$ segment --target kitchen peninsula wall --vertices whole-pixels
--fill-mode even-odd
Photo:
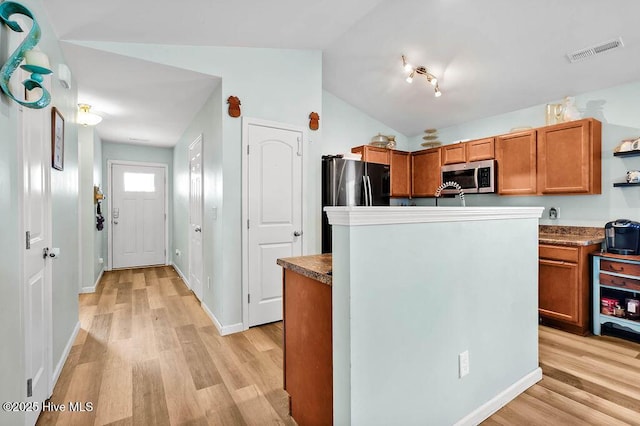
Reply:
[[[598,195],[510,197],[493,195],[464,195],[468,206],[545,206],[547,210],[543,214],[540,224],[563,225],[602,226],[608,221],[619,218],[626,218],[640,220],[640,193],[637,188],[613,188],[613,183],[625,181],[626,170],[640,170],[640,157],[621,158],[613,156],[613,149],[625,138],[640,137],[640,82],[634,83],[586,93],[575,96],[576,104],[583,116],[596,118],[602,122],[602,194]],[[445,128],[439,129],[440,139],[446,144],[463,139],[474,139],[509,132],[510,128],[526,126],[537,127],[545,125],[544,118],[545,103],[536,106]],[[422,134],[409,139],[409,150],[421,150]],[[551,206],[560,208],[560,219],[552,221],[548,219],[548,210]],[[415,199],[416,204],[426,206],[434,205],[434,199]],[[458,198],[441,200],[440,205],[459,205]]]

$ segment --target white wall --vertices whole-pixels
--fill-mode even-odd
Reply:
[[[18,195],[22,187],[18,174],[17,119],[18,105],[2,94],[0,98],[0,132],[2,139],[0,146],[0,243],[5,250],[0,258],[0,321],[3,325],[0,329],[0,340],[3,344],[0,357],[0,401],[22,401],[26,393],[26,380],[24,370],[24,342],[22,336],[22,315],[20,289],[22,274],[20,266],[24,245],[24,235],[20,227],[21,214]],[[51,82],[52,105],[59,109],[65,119],[64,171],[51,170],[52,220],[52,246],[61,248],[61,257],[52,263],[53,311],[53,369],[59,364],[65,348],[78,321],[79,252],[78,209],[78,158],[77,127],[74,122],[77,100],[77,88],[73,80],[71,90],[63,89],[53,76]],[[26,0],[21,2],[33,12],[42,29],[42,38],[38,47],[48,54],[52,69],[56,70],[59,63],[64,63],[64,57],[45,14],[42,0]],[[6,58],[9,54],[6,39],[15,36],[3,25],[0,31],[0,58]],[[3,411],[0,415],[0,424],[21,425],[23,416],[19,413],[7,413]]]
[[[368,144],[372,137],[380,133],[384,135],[396,135],[396,150],[406,150],[410,147],[406,136],[367,115],[360,110],[323,89],[322,95],[323,115],[320,120],[323,127],[322,144],[322,154],[338,154],[350,151],[352,147]]]
[[[602,226],[608,221],[620,218],[640,220],[640,191],[636,188],[614,188],[612,183],[624,181],[627,170],[640,170],[640,157],[622,158],[612,157],[613,150],[623,139],[640,137],[640,82],[633,83],[581,94],[575,97],[577,105],[584,117],[594,117],[602,122],[602,195],[597,195],[512,197],[491,195],[465,195],[467,205],[474,206],[490,205],[507,206],[531,206],[538,205],[547,207],[540,223],[591,226]],[[525,126],[537,127],[545,125],[545,104],[454,126],[439,130],[440,139],[445,143],[468,138],[472,139],[508,133],[511,128]],[[548,210],[551,206],[560,208],[560,219],[556,221],[547,220]],[[421,134],[410,139],[412,150],[420,150]],[[433,199],[416,199],[418,205],[433,205]],[[460,202],[456,200],[442,200],[444,205],[456,205]],[[549,103],[559,103],[559,100],[550,100]]]
[[[222,89],[219,84],[210,97],[183,134],[180,140],[174,148],[174,248],[181,251],[181,256],[173,256],[174,263],[188,279],[189,269],[189,237],[190,233],[189,222],[189,146],[198,136],[202,135],[203,157],[203,207],[204,211],[202,228],[203,246],[203,271],[204,289],[202,302],[211,311],[219,315],[223,310],[222,304],[224,287],[223,283],[222,266],[224,255],[224,247],[222,237],[223,220],[219,215],[214,219],[214,207],[217,213],[223,211],[222,185]],[[211,287],[206,286],[209,279],[211,280]]]

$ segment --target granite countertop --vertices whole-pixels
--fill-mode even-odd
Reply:
[[[604,228],[592,227],[570,226],[561,226],[539,225],[539,243],[546,244],[564,245],[571,246],[585,246],[595,244],[601,244],[604,240]]]
[[[332,271],[332,254],[322,254],[318,255],[312,255],[277,259],[277,264],[292,271],[325,284],[332,285],[332,276],[327,274],[328,272]]]

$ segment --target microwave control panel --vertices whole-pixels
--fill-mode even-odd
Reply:
[[[478,168],[478,187],[481,188],[487,188],[491,187],[491,183],[490,168],[488,167]]]

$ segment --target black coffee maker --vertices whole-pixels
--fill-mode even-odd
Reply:
[[[640,223],[626,219],[619,219],[615,221],[609,222],[605,225],[605,239],[607,252],[625,255],[635,255],[640,254]]]

